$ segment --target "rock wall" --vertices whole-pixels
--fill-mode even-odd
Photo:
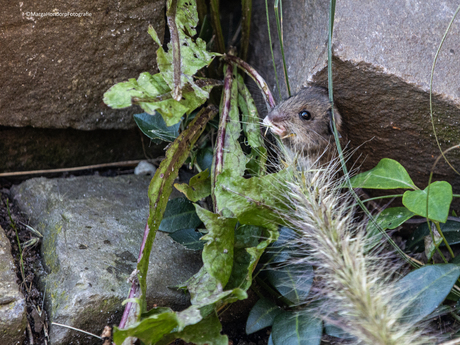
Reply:
[[[404,1],[344,0],[337,2],[333,41],[333,68],[335,100],[345,120],[351,148],[356,148],[365,158],[362,169],[373,168],[381,158],[387,157],[396,159],[408,169],[415,182],[425,188],[432,164],[440,153],[435,141],[429,115],[429,87],[431,67],[439,44],[458,4],[452,0],[427,4],[421,1],[411,0]],[[284,40],[289,78],[293,92],[310,82],[327,87],[327,36],[329,1],[302,0],[283,3]],[[458,143],[460,135],[460,88],[458,67],[460,54],[460,35],[459,17],[452,27],[438,58],[433,81],[433,107],[436,130],[443,150]],[[255,0],[254,10],[257,14],[253,28],[253,53],[251,62],[268,80],[270,85],[276,90],[267,33],[264,0]],[[460,181],[442,160],[436,170],[437,176],[460,187]],[[280,55],[277,50],[276,58],[283,98],[287,95],[283,81]],[[460,152],[456,150],[448,155],[454,166],[460,167]],[[276,39],[275,22],[272,15],[272,38]]]

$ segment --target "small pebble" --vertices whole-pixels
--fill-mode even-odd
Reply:
[[[154,165],[146,161],[141,161],[134,170],[134,174],[137,175],[154,175],[156,171],[156,169]]]

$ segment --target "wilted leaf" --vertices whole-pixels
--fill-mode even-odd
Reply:
[[[414,189],[415,185],[407,172],[403,166],[395,160],[385,158],[380,161],[376,167],[368,171],[359,174],[350,179],[353,188],[383,189],[395,189],[399,188],[408,189]]]
[[[432,220],[444,223],[446,222],[449,212],[450,205],[453,197],[452,187],[448,182],[442,181],[438,181],[433,183],[422,191],[423,190],[413,191],[408,191],[404,193],[402,201],[407,208],[414,213],[423,217],[427,217],[427,197],[428,199],[428,218]]]

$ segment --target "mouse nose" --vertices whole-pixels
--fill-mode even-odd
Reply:
[[[268,114],[266,118],[269,118],[271,122],[276,123],[281,122],[287,119],[287,115],[283,112],[279,111],[278,109],[274,109]]]

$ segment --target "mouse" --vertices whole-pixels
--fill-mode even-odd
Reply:
[[[312,85],[301,89],[298,93],[288,98],[270,110],[268,114],[263,121],[264,125],[269,128],[272,132],[280,137],[287,150],[298,153],[313,160],[317,159],[321,162],[325,162],[331,159],[334,155],[335,148],[332,122],[332,108],[333,110],[336,127],[340,138],[342,130],[342,118],[337,108],[332,106],[329,100],[327,89],[317,86]]]

